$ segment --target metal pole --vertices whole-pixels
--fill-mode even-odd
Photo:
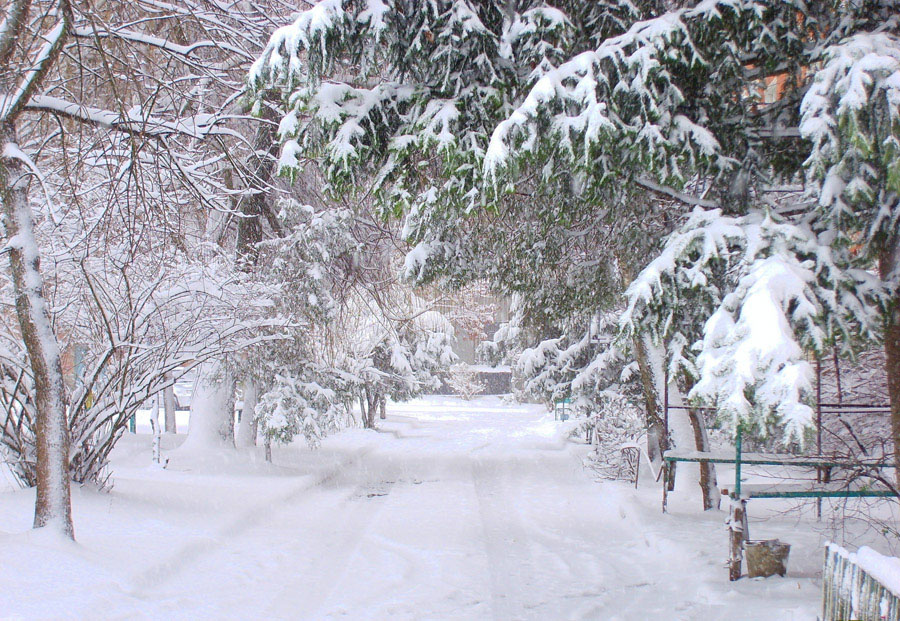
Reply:
[[[817,455],[822,456],[822,409],[821,386],[821,359],[817,357],[816,372],[817,415],[816,421],[817,433]]]
[[[817,355],[816,374],[816,393],[817,397],[816,404],[816,440],[817,456],[822,456],[822,411],[821,380],[821,358]],[[817,497],[816,504],[816,510],[817,520],[821,520],[822,510],[822,499]],[[822,483],[822,469],[817,466],[817,483]]]
[[[737,429],[735,445],[735,482],[734,491],[736,500],[740,500],[741,496],[741,462],[742,440],[742,426],[740,423]]]
[[[670,445],[669,442],[669,390],[667,372],[665,374],[664,397],[664,422],[666,442],[666,448],[668,449]]]

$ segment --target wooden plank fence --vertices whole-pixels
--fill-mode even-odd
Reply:
[[[863,568],[871,563],[860,563],[860,557],[834,544],[827,544],[825,552],[825,560],[823,574],[823,621],[846,621],[850,620],[869,621],[900,621],[900,597],[876,578],[872,573]],[[876,556],[883,559],[900,563],[897,559],[887,559],[870,550],[867,556]]]

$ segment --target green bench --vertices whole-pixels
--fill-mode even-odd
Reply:
[[[729,560],[730,580],[737,580],[741,575],[742,554],[743,542],[749,540],[749,530],[747,521],[746,504],[749,499],[802,498],[890,498],[898,495],[886,486],[859,485],[849,488],[846,483],[830,482],[832,470],[857,468],[880,469],[893,467],[893,463],[878,459],[844,460],[821,456],[797,456],[742,452],[741,429],[736,434],[734,452],[687,452],[667,451],[663,458],[663,511],[666,511],[668,492],[674,490],[674,475],[675,465],[680,462],[687,463],[733,464],[735,468],[735,482],[730,494],[727,489],[721,491],[731,499],[730,517],[728,522],[731,535],[731,552]],[[816,468],[817,480],[799,484],[741,484],[741,468],[748,465]]]
[[[571,415],[573,398],[566,398],[555,401],[554,406],[554,416],[555,420],[564,421],[568,420]]]

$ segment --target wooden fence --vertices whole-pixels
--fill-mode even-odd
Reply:
[[[875,552],[864,548],[858,553],[850,553],[836,544],[827,544],[825,552],[825,561],[823,573],[823,621],[846,621],[850,620],[869,621],[900,621],[900,599],[895,592],[884,585],[875,575],[884,578],[886,574],[893,574],[900,565],[900,560],[882,556]]]

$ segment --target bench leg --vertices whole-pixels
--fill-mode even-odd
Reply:
[[[638,487],[639,478],[641,461],[641,454],[639,449],[636,452],[634,483],[635,489],[639,488]]]
[[[661,466],[662,472],[662,481],[663,483],[662,488],[663,492],[662,505],[662,509],[663,513],[667,513],[667,501],[668,487],[667,483],[668,475],[668,462],[664,462]]]

